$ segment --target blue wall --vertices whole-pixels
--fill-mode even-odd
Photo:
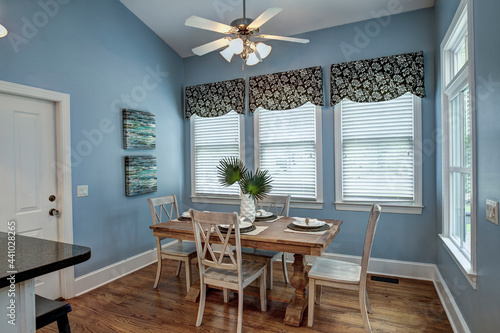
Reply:
[[[182,175],[184,171],[183,158],[182,84],[183,76],[182,59],[155,34],[118,1],[80,0],[44,0],[40,2],[56,4],[44,11],[37,1],[16,1],[0,0],[0,22],[9,29],[9,37],[0,39],[0,80],[63,92],[71,95],[71,133],[73,160],[72,168],[74,233],[74,243],[92,247],[92,259],[75,267],[77,276],[114,263],[155,247],[154,239],[148,227],[152,221],[145,195],[130,197],[124,196],[124,155],[152,154],[158,157],[158,195],[175,194],[182,198],[183,188]],[[129,151],[122,149],[121,109],[127,107],[156,113],[157,131],[157,150]],[[89,184],[89,197],[76,198],[76,185]],[[104,131],[99,129],[104,120]],[[160,74],[150,75],[158,70]]]
[[[498,201],[500,197],[500,174],[499,170],[500,160],[500,113],[497,108],[500,103],[500,64],[498,57],[500,45],[496,36],[500,28],[498,17],[500,10],[500,1],[474,0],[475,57],[476,102],[477,140],[477,245],[477,290],[473,289],[439,240],[437,246],[437,263],[440,271],[455,299],[471,331],[484,333],[500,331],[499,302],[500,294],[498,284],[500,280],[500,265],[498,259],[500,255],[500,228],[486,220],[485,202],[488,197]],[[445,34],[459,4],[459,0],[438,0],[435,7],[436,17],[436,51]],[[436,169],[438,176],[437,197],[441,199],[441,151],[438,151]],[[441,126],[440,99],[436,98],[436,109],[437,125]],[[441,205],[439,202],[438,215],[438,228],[441,229],[442,217]],[[436,96],[440,95],[440,80],[436,86]],[[439,74],[439,58],[436,56],[436,62]]]
[[[299,36],[310,39],[310,44],[300,44],[281,42],[269,42],[273,47],[271,54],[261,63],[253,67],[246,67],[246,77],[321,65],[324,73],[325,106],[329,101],[329,75],[330,65],[334,63],[392,55],[422,50],[425,58],[425,80],[427,97],[422,100],[423,130],[423,140],[434,145],[435,126],[434,83],[434,15],[433,8],[414,12],[386,17],[381,20],[376,19],[312,32]],[[433,148],[424,150],[423,163],[423,203],[425,207],[421,215],[391,214],[383,214],[376,234],[372,253],[374,257],[422,262],[434,263],[436,250],[436,234],[435,152]],[[334,218],[344,220],[341,231],[327,251],[353,255],[361,255],[362,247],[367,220],[367,213],[336,211],[334,205],[334,128],[333,107],[326,106],[322,108],[323,178],[324,205],[322,210],[291,209],[292,216],[309,216],[321,218]],[[202,57],[191,57],[184,60],[184,85],[187,86],[242,77],[241,60],[235,58],[230,65],[216,52]],[[253,115],[245,115],[245,132],[246,164],[253,166]],[[189,197],[191,192],[191,176],[188,171],[185,176],[184,208],[204,209],[206,205],[192,204]],[[185,151],[190,152],[189,121],[185,120]],[[229,205],[209,206],[220,211],[238,211],[238,207]],[[347,45],[357,48],[356,52],[349,54],[344,53],[339,45]],[[372,36],[362,40],[358,31],[366,31]],[[186,153],[185,158],[186,169],[190,168],[190,156]]]

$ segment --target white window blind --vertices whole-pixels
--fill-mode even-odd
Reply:
[[[216,117],[204,118],[196,116],[192,117],[193,124],[192,131],[192,136],[194,152],[193,160],[194,168],[194,187],[195,195],[239,195],[239,188],[235,185],[228,187],[222,187],[218,181],[217,170],[218,163],[222,158],[232,156],[240,158],[240,117],[236,112],[232,111],[224,116]]]
[[[259,168],[268,170],[273,179],[271,194],[278,195],[290,195],[294,198],[317,199],[318,188],[317,179],[318,175],[317,166],[317,130],[316,107],[309,102],[304,105],[295,109],[280,111],[272,111],[260,109],[258,115],[258,148]]]
[[[341,104],[341,156],[342,180],[342,201],[364,202],[413,203],[415,199],[414,140],[414,118],[413,95],[408,93],[398,98],[390,101],[374,103],[358,103],[345,100]]]

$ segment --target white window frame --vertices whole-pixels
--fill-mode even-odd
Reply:
[[[191,169],[191,199],[193,203],[219,204],[236,205],[240,205],[240,195],[219,195],[215,194],[203,195],[196,194],[195,173],[195,157],[194,134],[194,120],[191,116],[190,123],[190,131]],[[244,120],[245,120],[244,115],[239,114],[240,122],[239,120],[240,134],[240,155],[239,159],[245,164],[245,135],[244,131],[245,127]]]
[[[442,189],[443,195],[442,216],[442,234],[438,235],[442,238],[443,244],[474,289],[476,289],[477,281],[476,238],[477,199],[476,170],[476,117],[475,98],[474,51],[473,8],[472,0],[462,0],[451,24],[441,44],[441,57],[442,71],[441,75],[442,119],[442,131],[443,135],[442,144]],[[451,101],[464,86],[464,82],[469,87],[471,123],[470,143],[471,151],[471,207],[471,246],[470,257],[464,254],[462,250],[452,239],[450,232],[450,195],[450,151],[449,114],[450,110],[449,106]],[[459,33],[464,19],[467,23],[467,43],[468,60],[457,74],[453,75],[455,57],[453,51],[463,36]]]
[[[315,105],[316,129],[316,191],[317,193],[316,200],[311,200],[292,198],[290,204],[290,208],[311,209],[323,209],[323,174],[322,151],[322,118],[321,107]],[[254,114],[254,164],[255,168],[259,168],[260,164],[259,121],[259,113],[262,108],[258,108]]]
[[[414,139],[414,202],[412,205],[406,204],[390,204],[378,203],[382,206],[384,213],[421,214],[423,209],[422,202],[422,117],[421,98],[417,97],[413,95]],[[341,102],[334,107],[334,119],[335,137],[334,141],[335,159],[335,206],[337,210],[350,211],[370,211],[372,203],[366,202],[343,201],[343,181],[342,158],[343,154],[342,147],[342,141]]]

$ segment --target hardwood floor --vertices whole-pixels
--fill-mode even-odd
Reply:
[[[237,298],[232,295],[228,304],[223,303],[222,291],[213,290],[208,293],[202,325],[195,327],[198,304],[184,300],[186,289],[183,269],[179,278],[175,276],[176,264],[166,259],[158,289],[153,289],[156,267],[156,263],[143,269],[69,301],[74,309],[68,314],[72,333],[87,332],[97,333],[124,332],[231,332],[236,331],[237,313]],[[432,282],[406,279],[399,279],[399,284],[369,280],[367,285],[370,302],[374,313],[369,315],[373,332],[453,332]],[[268,312],[260,312],[258,298],[245,295],[243,316],[245,332],[364,332],[357,296],[357,292],[339,290],[323,287],[322,305],[316,305],[314,324],[313,328],[307,327],[307,313],[300,327],[293,327],[282,324],[287,304],[283,302],[293,294],[293,287],[284,283],[279,264],[275,264],[275,289],[268,292],[268,296],[277,299],[282,294],[283,303],[278,301],[268,301]],[[58,332],[56,323],[36,331],[40,333]],[[289,265],[289,276],[293,268]]]

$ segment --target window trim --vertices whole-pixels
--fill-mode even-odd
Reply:
[[[195,167],[194,169],[195,162],[194,131],[194,118],[198,116],[194,115],[190,119],[190,153],[191,157],[190,161],[191,175],[191,193],[190,198],[193,203],[221,204],[234,205],[240,205],[240,197],[235,195],[219,195],[215,194],[203,195],[196,195],[195,172]],[[245,132],[244,115],[238,114],[240,122],[239,121],[240,131],[240,160],[245,164]]]
[[[382,206],[384,213],[418,214],[422,214],[423,207],[422,202],[422,171],[423,167],[422,142],[422,103],[421,99],[413,94],[414,122],[414,183],[415,199],[413,205],[405,204],[390,204],[378,203]],[[352,211],[370,211],[372,203],[355,202],[342,200],[342,172],[341,117],[341,102],[334,106],[334,134],[335,182],[335,206],[337,210]]]
[[[315,110],[316,124],[316,168],[317,176],[316,180],[317,184],[317,196],[316,200],[296,199],[291,198],[290,205],[291,208],[310,209],[323,209],[323,176],[322,141],[322,107],[313,104]],[[259,119],[260,110],[264,108],[259,107],[254,113],[254,167],[257,168],[260,166]]]
[[[476,170],[477,153],[476,142],[476,109],[475,104],[476,94],[474,60],[474,39],[473,6],[472,0],[461,0],[456,13],[440,46],[441,58],[441,74],[442,144],[442,232],[439,236],[443,242],[444,246],[474,289],[477,288],[476,230],[477,216],[477,186],[476,181],[477,177]],[[449,140],[449,102],[462,85],[464,80],[468,81],[470,101],[471,127],[470,139],[471,151],[471,224],[471,247],[470,260],[463,254],[462,249],[457,246],[450,236],[449,206],[450,202],[450,170],[449,159],[450,147],[446,144]],[[458,39],[456,35],[464,17],[465,9],[467,22],[467,44],[468,59],[459,72],[452,78],[452,70],[453,62],[449,60],[453,56],[450,49],[456,44]]]

